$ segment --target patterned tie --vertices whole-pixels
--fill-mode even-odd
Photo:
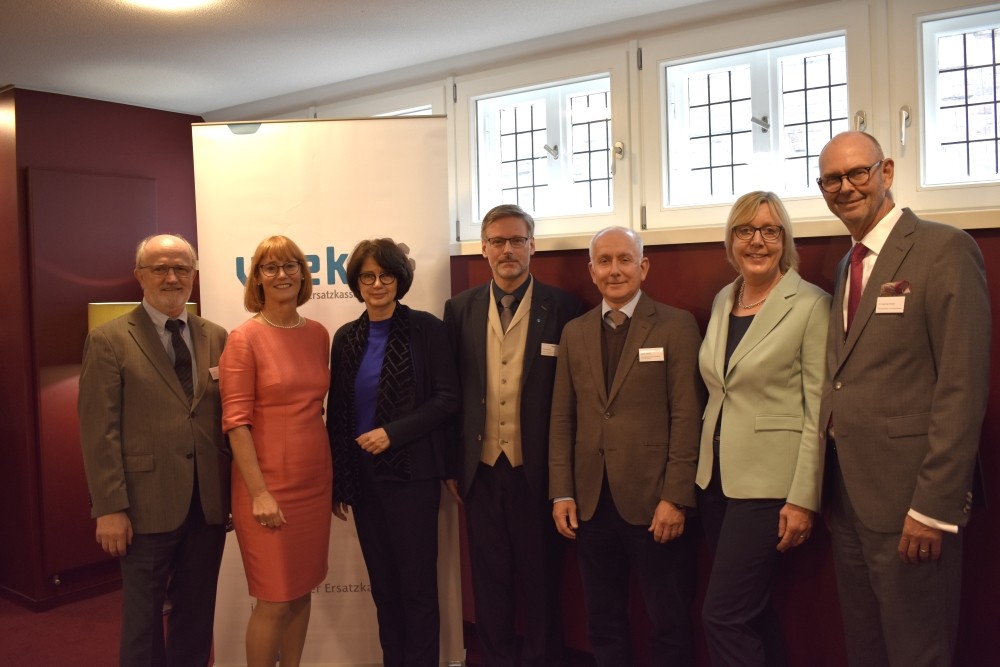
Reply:
[[[611,324],[614,329],[616,329],[624,324],[627,319],[627,315],[623,312],[617,309],[613,309],[608,311],[605,317]]]
[[[863,260],[868,252],[868,248],[861,243],[857,243],[852,249],[849,260],[850,266],[849,276],[850,288],[847,309],[847,331],[849,331],[862,296]]]
[[[505,334],[513,318],[514,313],[512,307],[516,300],[514,296],[510,294],[506,294],[499,300],[502,307],[500,315],[500,322],[503,331]]]
[[[192,363],[190,352],[182,336],[182,331],[185,324],[182,320],[170,319],[166,323],[165,328],[171,332],[172,343],[175,355],[174,368],[189,401],[193,398]]]

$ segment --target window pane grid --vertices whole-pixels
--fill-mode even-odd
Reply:
[[[965,176],[997,176],[1000,172],[1000,146],[998,142],[998,78],[997,29],[985,29],[938,38],[938,110],[940,145],[952,167],[964,169]]]
[[[604,92],[570,97],[570,120],[572,141],[573,177],[574,196],[586,201],[588,207],[609,207],[611,203],[610,173],[608,168],[610,156],[610,113],[609,92]]]
[[[751,130],[747,126],[747,119],[736,116],[733,109],[749,109],[750,89],[742,83],[747,77],[736,70],[724,70],[688,77],[688,99],[693,102],[688,107],[688,138],[692,152],[692,172],[696,182],[703,183],[710,197],[721,194],[732,195],[736,190],[736,179],[741,167],[746,167],[749,155],[743,155],[738,147],[748,145],[739,138],[750,136]]]
[[[846,68],[846,58],[844,52],[840,50],[803,57],[785,58],[781,61],[781,84],[783,145],[786,185],[793,188],[810,187],[814,176],[813,167],[821,149],[835,134],[848,128]]]
[[[542,147],[545,142],[546,127],[544,102],[533,102],[499,109],[500,142],[501,196],[503,202],[516,204],[527,210],[534,210],[542,196],[540,190],[546,187],[547,163],[548,156]]]

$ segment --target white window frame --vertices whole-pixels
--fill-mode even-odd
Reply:
[[[896,168],[892,190],[897,203],[929,217],[965,228],[987,228],[1000,226],[996,213],[1000,206],[1000,183],[971,182],[925,185],[923,162],[926,158],[924,121],[927,117],[925,102],[928,90],[924,82],[923,24],[928,21],[986,12],[1000,9],[998,4],[972,4],[958,0],[890,0],[888,13],[889,37],[888,41],[893,72],[890,91],[888,136],[879,138],[887,155],[894,159]],[[909,125],[904,128],[903,112],[908,109]],[[905,128],[905,144],[901,142]]]
[[[666,181],[662,151],[666,145],[665,93],[664,67],[668,64],[694,61],[840,35],[844,35],[847,57],[848,107],[853,129],[857,112],[862,112],[869,126],[872,118],[873,98],[869,2],[844,1],[822,6],[794,9],[668,34],[642,41],[643,67],[640,72],[641,120],[644,136],[643,179],[644,226],[648,243],[677,243],[718,241],[732,202],[704,205],[664,206],[663,188]],[[843,226],[831,216],[817,187],[815,194],[783,199],[792,219],[796,235],[802,237],[844,234]],[[774,190],[764,175],[756,188]]]
[[[480,250],[480,220],[474,212],[478,209],[476,99],[486,95],[547,87],[561,83],[611,76],[611,145],[620,140],[625,146],[624,159],[615,161],[616,172],[612,180],[612,212],[568,216],[536,217],[536,249],[545,250],[584,247],[593,232],[610,225],[629,226],[632,218],[631,192],[633,188],[630,132],[628,70],[631,50],[627,43],[514,65],[486,72],[455,78],[454,133],[456,184],[458,218],[455,224],[456,246],[453,251],[472,253]]]

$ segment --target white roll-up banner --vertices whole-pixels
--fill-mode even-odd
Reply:
[[[312,299],[299,312],[324,324],[332,335],[339,326],[358,317],[363,309],[346,284],[346,260],[355,243],[366,238],[389,237],[408,246],[415,263],[415,282],[403,301],[411,307],[440,315],[450,294],[446,119],[441,116],[352,120],[275,121],[256,124],[195,124],[193,128],[201,305],[202,315],[231,330],[251,316],[243,308],[243,285],[253,252],[262,239],[279,233],[292,239],[306,254],[314,280]],[[353,521],[343,522],[332,518],[328,577],[313,591],[311,617],[302,665],[381,665],[376,615]],[[219,582],[214,644],[216,666],[245,665],[244,631],[252,608],[235,534],[229,533]],[[451,497],[443,493],[440,514],[439,576],[442,664],[464,664],[457,509]]]

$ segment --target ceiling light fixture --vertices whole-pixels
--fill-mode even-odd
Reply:
[[[220,0],[126,0],[126,3],[140,7],[162,11],[172,12],[179,11],[185,11],[203,8],[217,3]]]

